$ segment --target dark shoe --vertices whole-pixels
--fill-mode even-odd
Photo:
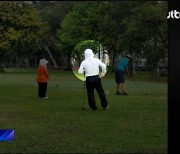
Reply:
[[[96,111],[97,109],[97,107],[93,107],[95,108],[91,108],[90,107],[91,111]]]
[[[116,94],[117,95],[123,95],[121,93],[117,91]]]
[[[122,94],[123,95],[129,95],[127,93],[123,91]]]

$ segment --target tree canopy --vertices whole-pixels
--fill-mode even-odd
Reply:
[[[26,2],[17,2],[19,1],[12,2],[4,1],[0,3],[0,33],[1,37],[0,46],[0,53],[6,53],[10,51],[25,54],[29,51],[33,53],[42,53],[41,48],[45,49],[55,65],[55,61],[57,61],[59,65],[66,62],[68,67],[71,55],[79,47],[85,46],[81,44],[86,44],[88,40],[92,40],[102,45],[112,56],[112,68],[116,58],[119,53],[125,52],[137,55],[144,53],[145,59],[146,57],[150,66],[156,67],[160,58],[164,58],[167,54],[167,22],[166,18],[167,6],[167,2],[159,1],[81,1],[39,1],[30,5]]]
[[[37,47],[43,36],[46,31],[46,23],[42,22],[42,21],[37,11],[35,10],[30,6],[25,3],[19,2],[9,2],[3,1],[5,2],[0,2],[0,15],[1,13],[0,20],[0,33],[1,37],[0,46],[0,51],[6,51],[14,47],[19,49],[26,48],[32,45]]]

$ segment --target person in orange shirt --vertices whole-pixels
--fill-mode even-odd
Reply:
[[[39,63],[39,66],[37,70],[37,76],[36,80],[38,83],[38,97],[41,98],[47,99],[48,97],[46,95],[47,89],[47,85],[49,77],[47,66],[46,66],[48,62],[46,59],[41,59]]]

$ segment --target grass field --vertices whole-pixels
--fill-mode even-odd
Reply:
[[[151,78],[149,74],[138,74],[134,77],[138,84],[148,95],[144,95],[136,85],[131,80],[127,79],[126,86],[129,96],[116,96],[115,91],[114,74],[109,73],[102,81],[104,90],[109,92],[107,99],[109,103],[109,109],[105,111],[101,109],[99,98],[96,96],[98,110],[95,112],[90,111],[87,102],[87,96],[85,96],[86,100],[86,110],[82,110],[83,88],[83,82],[77,79],[72,72],[66,71],[58,71],[50,70],[50,77],[47,94],[49,98],[46,100],[41,100],[37,98],[36,69],[6,69],[6,73],[0,73],[0,129],[14,129],[15,133],[15,140],[8,142],[0,142],[0,153],[154,153],[167,153],[167,84],[164,80],[157,81]]]

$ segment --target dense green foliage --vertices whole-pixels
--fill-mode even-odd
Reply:
[[[105,49],[108,50],[112,58],[111,68],[114,68],[114,62],[118,55],[118,54],[124,52],[133,54],[136,58],[143,53],[143,57],[148,60],[148,65],[155,69],[158,65],[158,61],[161,59],[167,58],[167,22],[166,18],[167,6],[167,2],[163,1],[84,1],[40,1],[31,4],[26,2],[8,2],[4,1],[0,3],[0,11],[1,15],[0,20],[1,21],[0,28],[1,39],[0,46],[0,53],[11,52],[5,56],[1,54],[1,59],[7,60],[10,54],[16,56],[20,56],[20,53],[25,54],[28,59],[27,53],[31,53],[31,57],[35,62],[40,57],[44,56],[50,59],[50,63],[56,63],[60,66],[66,65],[68,68],[70,61],[70,57],[78,44],[86,40],[93,40],[102,44]],[[23,58],[19,60],[22,61]]]
[[[9,2],[3,1],[5,2],[0,2],[0,15],[1,13],[0,20],[0,33],[1,37],[0,44],[0,52],[5,51],[12,50],[16,50],[13,52],[17,52],[16,49],[21,51],[24,52],[24,49],[31,48],[31,46],[35,47],[36,46],[38,47],[39,43],[41,40],[46,30],[45,24],[41,19],[37,11],[30,6],[25,3],[19,2]]]
[[[59,35],[60,41],[64,42],[65,48],[72,52],[75,46],[82,41],[90,39],[95,40],[99,42],[105,46],[111,54],[113,54],[115,59],[117,53],[124,52],[134,54],[132,55],[137,56],[143,52],[148,61],[149,65],[153,65],[155,70],[157,66],[159,59],[166,57],[167,51],[167,28],[166,13],[167,7],[165,2],[135,2],[119,1],[107,2],[109,1],[97,2],[91,1],[89,2],[80,2],[75,5],[70,13],[66,16],[61,25],[61,29],[59,31]]]
[[[76,50],[73,52],[83,54],[84,50],[88,48],[92,49],[94,52],[95,53],[99,52],[98,51],[99,46],[100,48],[100,44],[98,42],[91,40],[87,40],[83,41],[76,45],[74,50]]]
[[[167,6],[163,4],[165,3],[149,2],[145,3],[145,4],[138,6],[132,10],[133,15],[131,17],[128,21],[126,19],[125,24],[127,28],[127,29],[124,34],[121,41],[120,40],[120,45],[123,49],[135,54],[140,53],[141,53],[143,50],[145,55],[148,60],[149,65],[154,65],[155,69],[157,66],[157,62],[158,64],[159,59],[164,58],[166,57],[167,51],[167,27],[166,12]]]

